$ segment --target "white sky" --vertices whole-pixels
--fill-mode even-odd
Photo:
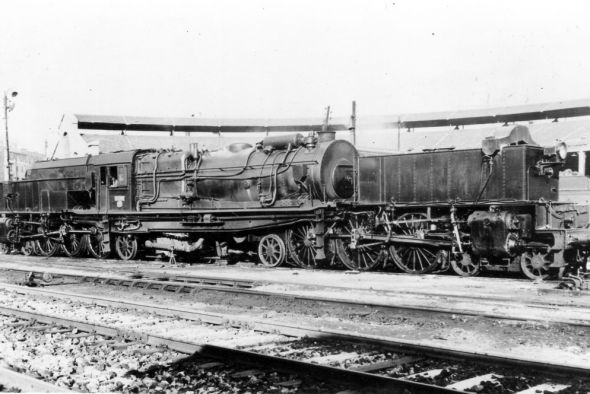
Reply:
[[[335,116],[348,116],[352,99],[357,101],[358,114],[391,114],[513,105],[590,97],[590,59],[588,48],[590,41],[590,3],[583,1],[365,1],[216,1],[12,1],[0,3],[0,90],[15,88],[19,93],[14,111],[9,114],[11,141],[22,148],[43,149],[43,140],[56,128],[63,113],[81,113],[156,116],[247,117],[322,117],[325,105],[331,105]]]

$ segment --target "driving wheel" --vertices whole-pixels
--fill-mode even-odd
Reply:
[[[303,268],[315,268],[321,265],[325,259],[317,259],[316,237],[313,224],[311,223],[308,223],[296,226],[292,229],[287,230],[286,235],[287,245],[287,249],[290,260],[296,265]]]
[[[109,243],[109,238],[108,233],[104,233],[97,227],[92,227],[90,230],[90,234],[85,234],[83,238],[87,250],[90,255],[96,258],[103,259],[108,258],[111,251]]]
[[[348,268],[352,270],[366,271],[375,268],[385,261],[387,254],[384,248],[384,242],[367,238],[372,232],[372,227],[367,215],[352,215],[343,223],[334,228],[335,237],[334,242],[336,255],[342,263]]]
[[[438,247],[421,244],[409,244],[398,244],[390,246],[389,251],[390,257],[398,268],[405,272],[413,274],[421,274],[431,272],[437,268],[441,261]],[[396,221],[396,232],[402,235],[414,238],[423,239],[423,236],[428,227],[427,216],[423,213],[407,213],[400,216]]]
[[[50,237],[46,237],[35,241],[36,243],[36,249],[40,255],[48,257],[55,255],[60,248],[60,243]]]
[[[21,252],[26,256],[33,256],[37,254],[36,246],[36,242],[33,240],[27,240],[21,248]]]
[[[84,245],[82,237],[80,234],[72,233],[68,233],[63,237],[63,241],[62,248],[65,254],[70,257],[77,257],[82,253]]]

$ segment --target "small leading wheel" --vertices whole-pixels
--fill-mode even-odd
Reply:
[[[138,246],[137,237],[133,235],[128,234],[126,235],[117,235],[115,242],[115,247],[118,257],[123,260],[130,260],[136,258],[138,250]]]
[[[26,256],[33,256],[37,254],[36,243],[36,242],[32,240],[27,240],[21,248],[21,252]]]
[[[49,237],[45,237],[36,241],[36,248],[40,255],[48,257],[52,256],[56,254],[60,248],[60,243],[57,241]]]
[[[292,229],[286,231],[287,249],[289,254],[290,260],[298,266],[304,268],[315,268],[321,265],[324,259],[316,259],[316,236],[314,231],[314,227],[312,223],[299,225]]]
[[[81,235],[74,233],[67,233],[63,238],[63,242],[62,247],[63,251],[67,256],[71,257],[75,257],[79,256],[82,252],[84,248],[84,243]]]
[[[281,265],[286,260],[286,248],[285,243],[279,235],[272,233],[264,236],[260,239],[258,247],[258,256],[261,263],[267,267],[276,267]]]
[[[548,255],[547,253],[542,253],[538,251],[527,251],[520,256],[520,267],[523,274],[528,278],[534,280],[547,278],[549,275],[549,268],[552,263],[553,262],[547,259]]]
[[[109,257],[111,250],[108,244],[108,234],[106,238],[105,235],[98,227],[94,227],[90,229],[90,234],[84,235],[83,240],[86,246],[88,253],[95,258],[104,259]]]
[[[345,223],[335,228],[335,251],[337,256],[346,267],[352,270],[366,271],[375,268],[385,261],[387,255],[382,241],[376,241],[364,237],[371,234],[372,227],[366,215],[351,215]]]
[[[454,272],[459,275],[465,277],[474,276],[478,275],[481,271],[481,267],[480,263],[479,258],[473,256],[468,253],[464,253],[451,260],[451,266]]]

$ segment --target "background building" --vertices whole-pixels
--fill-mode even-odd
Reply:
[[[19,180],[24,179],[26,173],[33,163],[45,159],[45,155],[41,153],[31,151],[24,149],[11,149],[10,152],[11,172],[13,180]],[[6,151],[5,147],[1,147],[0,156],[0,163],[3,162]],[[4,171],[0,171],[0,181],[4,181]]]

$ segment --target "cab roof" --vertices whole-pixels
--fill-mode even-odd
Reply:
[[[60,159],[35,162],[32,166],[30,170],[70,167],[92,165],[97,166],[115,164],[120,164],[131,163],[139,150],[131,150],[129,151],[124,151],[111,153],[107,153],[93,156],[89,155],[84,157]]]

